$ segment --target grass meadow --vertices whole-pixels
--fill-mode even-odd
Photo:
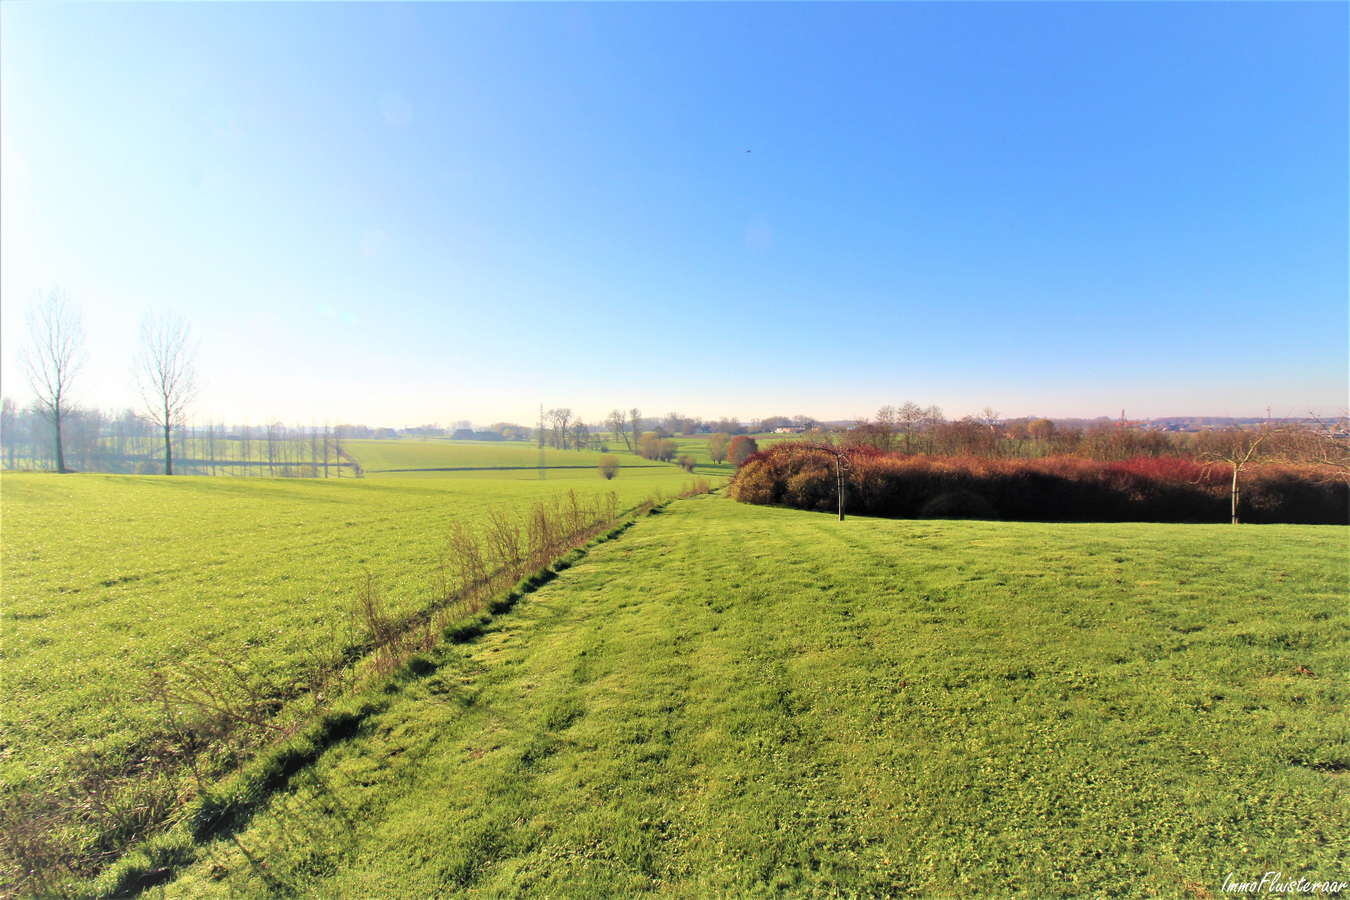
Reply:
[[[1190,897],[1218,897],[1227,873],[1344,878],[1350,845],[1347,580],[1345,529],[1307,526],[1257,527],[867,520],[744,505],[708,495],[672,503],[587,554],[464,643],[445,642],[374,693],[345,737],[295,774],[246,825],[197,848],[197,860],[153,893],[169,897]]]
[[[0,624],[0,791],[41,790],[60,783],[70,760],[92,756],[114,759],[136,752],[158,711],[144,699],[152,674],[223,659],[243,667],[251,679],[285,684],[321,656],[362,644],[353,609],[359,587],[369,573],[394,617],[410,615],[432,601],[437,563],[451,522],[481,523],[489,510],[518,513],[534,501],[574,491],[584,499],[614,492],[621,507],[634,505],[656,492],[675,493],[690,477],[672,465],[662,465],[604,482],[595,471],[564,471],[549,479],[425,477],[329,480],[91,475],[5,474],[0,482],[3,513]]]
[[[366,477],[437,477],[446,474],[461,476],[477,470],[493,474],[486,477],[510,477],[508,470],[518,470],[516,477],[534,479],[538,463],[538,446],[533,442],[491,442],[404,438],[396,440],[351,440],[343,443],[343,449],[362,466]],[[581,472],[587,478],[603,456],[611,455],[620,460],[622,471],[632,476],[651,474],[642,469],[665,472],[670,464],[644,459],[629,450],[622,441],[617,444],[607,439],[613,435],[600,434],[599,439],[610,449],[607,455],[595,450],[563,450],[545,448],[545,464],[550,478],[571,477],[569,473]],[[714,463],[707,452],[709,435],[676,436],[677,456],[688,455],[697,460],[694,474],[711,477],[731,477],[736,468],[727,462]],[[762,448],[794,437],[774,434],[754,436]]]
[[[403,439],[399,440],[354,440],[343,443],[344,449],[361,464],[367,476],[440,474],[452,470],[520,470],[525,478],[534,477],[538,462],[538,448],[534,442],[482,442],[435,439]],[[731,477],[736,468],[728,463],[713,463],[707,451],[709,435],[676,436],[677,456],[690,455],[697,461],[694,474],[712,477]],[[604,455],[598,450],[560,450],[546,447],[545,464],[551,477],[565,473],[593,469]],[[600,438],[609,449],[609,454],[620,460],[623,470],[648,469],[664,470],[668,464],[644,459],[629,450],[623,442],[616,444],[609,440],[610,435],[600,434]],[[783,435],[756,435],[761,448],[789,437]]]
[[[539,454],[537,445],[533,442],[496,442],[402,439],[398,440],[352,440],[344,443],[343,449],[359,462],[367,474],[396,473],[442,469],[537,469]],[[561,450],[549,447],[545,449],[545,466],[551,469],[555,467],[594,469],[603,454],[598,450]],[[624,450],[620,455],[623,466],[627,468],[654,467],[665,468],[666,464],[643,459]]]

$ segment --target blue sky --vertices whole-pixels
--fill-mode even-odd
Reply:
[[[105,408],[135,403],[128,370],[141,314],[153,308],[181,312],[200,341],[201,418],[363,421],[371,425],[533,419],[541,402],[597,419],[614,406],[748,419],[780,413],[849,418],[910,399],[960,416],[990,404],[1005,415],[1245,415],[1339,410],[1350,404],[1350,143],[1350,5],[1342,3],[452,4],[76,4],[0,3],[0,305],[4,394],[28,400],[16,362],[27,302],[58,285],[82,304],[90,356],[76,398]]]

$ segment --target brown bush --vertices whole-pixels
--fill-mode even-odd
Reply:
[[[746,435],[736,436],[731,444],[728,453],[731,463],[739,468],[750,456],[758,451],[758,444],[754,439]]]

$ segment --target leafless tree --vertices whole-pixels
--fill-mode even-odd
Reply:
[[[838,518],[841,522],[845,520],[847,473],[849,469],[849,461],[847,452],[845,448],[835,443],[828,435],[822,433],[816,437],[803,441],[801,446],[809,449],[822,451],[834,457],[836,465],[838,513]]]
[[[215,447],[216,427],[213,416],[208,424],[208,451],[210,463],[210,468],[212,476],[216,476],[216,460]]]
[[[247,417],[240,428],[240,442],[241,450],[244,461],[244,466],[242,470],[245,476],[252,475],[251,456],[251,432],[252,430]]]
[[[547,417],[552,426],[554,437],[554,445],[560,449],[567,450],[568,429],[571,422],[572,412],[570,408],[556,408],[548,410]]]
[[[905,449],[906,454],[912,452],[914,434],[923,424],[925,417],[925,411],[912,401],[906,401],[897,412],[897,420],[900,427],[904,431]]]
[[[17,442],[17,426],[18,422],[17,405],[11,397],[4,397],[0,404],[0,442],[8,459],[8,468],[12,470],[15,466],[15,446]]]
[[[1350,483],[1350,412],[1342,411],[1339,417],[1333,419],[1316,413],[1309,413],[1309,425],[1304,430],[1304,459],[1322,467],[1328,472],[1330,478]]]
[[[895,407],[888,404],[880,407],[877,413],[875,422],[878,447],[884,451],[889,452],[894,449],[896,432],[899,420],[899,412]]]
[[[142,319],[140,343],[132,366],[138,388],[146,405],[148,417],[163,431],[165,443],[165,475],[172,475],[172,429],[196,397],[199,389],[195,368],[196,346],[191,343],[187,324],[179,315],[168,313],[149,313]]]
[[[634,448],[628,438],[626,424],[626,414],[621,409],[616,409],[611,411],[608,417],[607,422],[613,431],[615,444],[621,436],[630,451]]]
[[[726,460],[728,449],[732,439],[731,435],[725,432],[719,432],[712,435],[708,440],[708,452],[712,462],[720,464]]]
[[[925,452],[933,453],[937,429],[946,422],[944,410],[936,404],[932,404],[922,410],[922,415],[919,423],[919,427],[925,441]]]
[[[1240,524],[1241,473],[1263,462],[1284,461],[1288,455],[1288,437],[1302,430],[1296,425],[1285,421],[1275,422],[1269,419],[1263,424],[1249,431],[1230,421],[1229,427],[1223,431],[1205,432],[1198,436],[1201,440],[1197,441],[1200,456],[1211,464],[1231,469],[1231,524]]]
[[[275,477],[278,451],[278,444],[285,426],[275,421],[265,425],[265,435],[267,443],[267,457],[269,477]]]
[[[329,465],[331,453],[331,443],[332,433],[328,418],[325,418],[322,443],[323,451],[323,464],[324,478],[329,478]]]
[[[344,451],[342,447],[342,440],[347,437],[351,427],[340,423],[334,427],[334,455],[336,470],[336,477],[340,479],[342,476],[342,470]]]
[[[629,419],[632,435],[632,443],[631,448],[636,450],[641,436],[641,410],[637,408],[633,408],[629,410]]]
[[[86,359],[83,347],[85,337],[79,307],[66,292],[58,288],[50,291],[44,300],[35,300],[27,311],[29,341],[22,358],[22,364],[36,399],[36,410],[53,425],[56,470],[61,473],[69,471],[65,466],[62,442],[62,426],[72,410],[69,394],[71,384]]]
[[[585,449],[590,442],[591,438],[591,432],[583,419],[579,417],[571,427],[573,438],[573,444],[576,449]]]

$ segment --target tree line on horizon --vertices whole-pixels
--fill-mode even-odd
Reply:
[[[1167,431],[1151,423],[1128,419],[1088,421],[1087,427],[1044,418],[1002,418],[998,412],[987,406],[979,416],[965,416],[957,420],[947,420],[938,406],[922,408],[910,401],[899,407],[883,406],[874,418],[861,418],[839,435],[839,443],[845,448],[865,448],[889,454],[1017,459],[1070,456],[1108,463],[1143,457],[1180,457],[1214,460],[1249,452],[1296,463],[1327,465],[1350,441],[1350,424],[1345,413],[1334,419],[1314,415],[1261,420],[1228,420],[1226,425],[1193,432]]]
[[[649,459],[671,461],[678,450],[673,437],[709,434],[708,453],[715,463],[726,459],[735,437],[782,430],[823,435],[827,426],[845,446],[908,454],[1026,458],[1066,455],[1106,461],[1143,456],[1177,455],[1207,457],[1235,452],[1247,440],[1242,434],[1273,426],[1229,419],[1227,426],[1190,433],[1170,432],[1148,423],[1121,420],[1005,419],[988,406],[978,415],[948,421],[941,407],[914,403],[882,406],[874,418],[862,418],[845,427],[824,425],[810,416],[772,416],[743,423],[734,418],[708,419],[671,412],[662,417],[644,417],[640,408],[613,409],[602,422],[589,424],[565,406],[542,411],[536,427],[498,421],[481,432],[465,419],[445,430],[438,423],[399,430],[348,424],[251,424],[197,423],[189,411],[201,388],[195,366],[196,346],[182,317],[168,312],[148,312],[141,322],[140,339],[130,361],[130,371],[142,401],[141,406],[112,412],[82,407],[72,397],[72,386],[86,359],[80,308],[66,292],[56,288],[30,305],[27,314],[28,338],[20,360],[34,399],[24,410],[7,396],[0,407],[0,465],[71,472],[70,462],[85,470],[173,474],[177,446],[179,470],[202,474],[257,474],[325,477],[361,471],[341,445],[347,439],[446,436],[488,440],[536,441],[541,448],[607,450],[606,431],[615,445]],[[1274,423],[1281,434],[1267,444],[1265,453],[1295,441],[1294,432],[1344,436],[1348,430],[1344,413],[1334,422],[1311,417]]]

